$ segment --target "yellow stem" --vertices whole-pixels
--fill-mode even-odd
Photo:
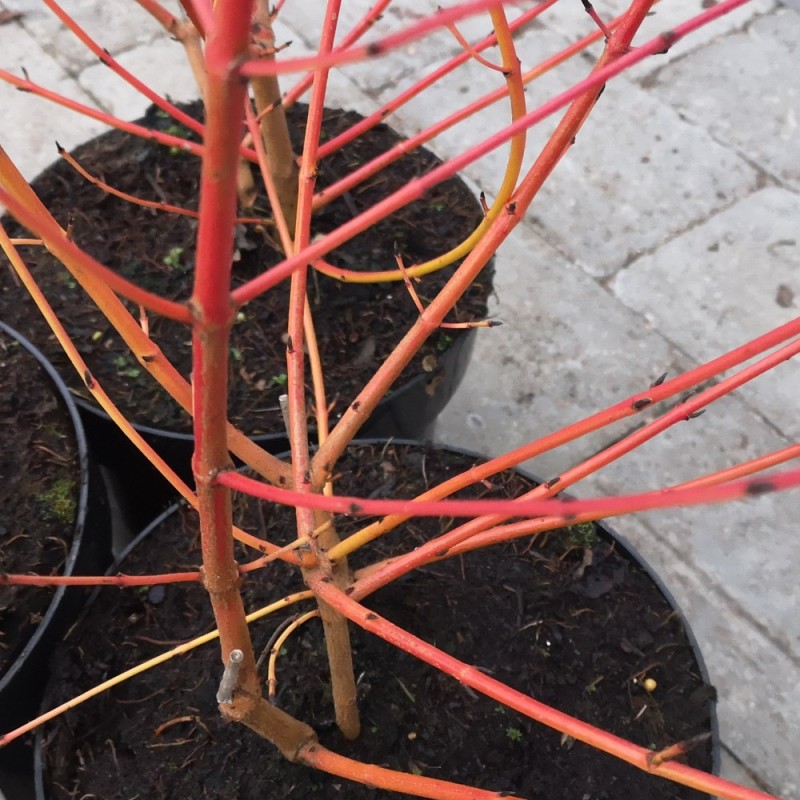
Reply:
[[[29,732],[69,710],[102,693],[177,656],[184,654],[219,637],[219,631],[215,629],[140,664],[100,684],[45,713],[3,736],[0,742],[4,745]],[[313,598],[313,593],[307,590],[289,595],[246,616],[247,623],[254,622],[295,603]]]
[[[277,658],[283,646],[291,634],[299,628],[304,623],[313,618],[321,616],[319,610],[315,609],[304,614],[290,624],[280,635],[275,641],[269,654],[268,671],[268,696],[271,702],[273,701],[277,684],[276,673],[276,664]]]

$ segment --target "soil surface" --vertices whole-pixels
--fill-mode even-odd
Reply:
[[[61,573],[69,552],[73,535],[80,488],[78,455],[71,418],[60,402],[51,380],[36,359],[12,337],[0,329],[0,494],[0,573],[52,575]],[[13,662],[39,625],[53,597],[54,588],[0,586],[0,678]]]
[[[647,574],[608,534],[592,525],[564,530],[440,562],[410,574],[366,599],[367,606],[449,653],[544,702],[654,750],[709,730],[712,688],[704,683],[679,618]],[[345,742],[334,728],[320,623],[315,618],[291,635],[277,661],[277,705],[314,726],[326,746],[356,759],[533,799],[700,798],[704,795],[655,778],[548,729],[462,687],[459,683],[358,629],[351,628],[363,731],[357,743]],[[215,701],[222,665],[214,642],[125,683],[66,714],[44,731],[52,800],[89,796],[106,800],[253,797],[378,799],[389,794],[285,762],[270,745],[245,729],[222,722]],[[213,627],[207,597],[196,583],[130,589],[105,589],[56,654],[47,707]],[[409,497],[476,462],[472,457],[392,444],[361,447],[357,458],[347,455],[339,468],[338,493]],[[171,515],[119,568],[128,574],[195,569],[199,563],[197,523],[189,511]],[[425,519],[408,523],[350,558],[354,568],[417,545],[458,521]],[[277,564],[248,578],[243,590],[248,611],[303,587],[289,566]],[[290,512],[240,500],[236,513],[244,526],[279,543],[292,540]],[[461,493],[465,497],[497,497],[520,493],[532,484],[513,472]],[[289,611],[256,622],[251,630],[259,653]],[[687,755],[690,764],[708,770],[712,764],[708,741]],[[337,526],[344,537],[364,523],[341,517]]]
[[[144,208],[112,197],[85,180],[65,162],[59,160],[32,184],[40,198],[63,226],[71,223],[74,240],[96,259],[144,287],[172,299],[186,299],[191,291],[191,269],[195,256],[196,220]],[[417,311],[403,283],[350,285],[314,273],[309,279],[309,292],[334,416],[341,413],[416,318]],[[84,356],[93,375],[133,421],[172,430],[190,430],[188,417],[157,387],[65,270],[41,248],[25,247],[25,259]],[[336,266],[362,271],[395,269],[394,248],[396,243],[408,267],[452,249],[472,231],[482,217],[481,205],[462,181],[452,178],[335,251],[327,259]],[[231,338],[231,419],[252,434],[284,431],[277,403],[286,381],[285,338],[288,285],[286,281],[243,308]],[[114,130],[76,149],[72,154],[83,167],[117,189],[145,199],[197,209],[200,161],[192,156]],[[430,153],[420,149],[314,214],[313,235],[329,232],[441,162]],[[76,394],[88,396],[25,292],[13,282],[9,269],[0,268],[0,316],[34,340],[60,369]],[[322,188],[400,142],[402,138],[382,124],[322,161],[316,188]],[[238,286],[281,259],[270,226],[243,225],[238,227],[234,284]],[[190,333],[181,325],[151,314],[150,334],[185,377],[191,370]],[[437,360],[460,331],[443,330],[433,335],[400,379],[400,383],[422,373],[435,380]],[[450,322],[484,319],[491,282],[490,268],[470,289],[449,317]],[[332,110],[325,114],[322,139],[328,139],[361,119],[356,113]],[[415,287],[425,305],[432,299],[455,267],[424,277]],[[142,124],[197,139],[161,112],[151,109]],[[305,130],[305,108],[297,105],[288,111],[294,148],[300,150]],[[266,197],[258,196],[253,215],[267,219],[270,213]],[[11,235],[27,235],[18,225],[4,217]],[[202,108],[196,103],[188,110],[198,118]]]

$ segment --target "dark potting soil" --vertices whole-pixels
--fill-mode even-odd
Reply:
[[[143,208],[110,196],[88,182],[62,160],[49,167],[32,185],[62,226],[71,222],[74,240],[99,261],[137,283],[170,299],[185,299],[190,295],[197,223],[193,219]],[[309,292],[333,414],[340,414],[418,316],[403,282],[368,285],[344,284],[317,273],[309,277]],[[25,259],[98,380],[134,422],[175,430],[190,430],[189,418],[156,385],[65,270],[41,248],[24,248]],[[454,248],[472,231],[482,217],[481,206],[461,180],[452,178],[334,251],[326,260],[339,267],[362,271],[395,269],[395,242],[409,267]],[[285,343],[288,285],[288,280],[244,307],[231,337],[231,419],[251,434],[283,431],[278,401],[286,379]],[[76,149],[73,155],[87,170],[115,188],[138,197],[197,209],[200,162],[198,158],[114,130]],[[328,233],[441,162],[429,152],[419,149],[319,211],[314,218],[312,235]],[[61,371],[76,394],[89,397],[24,290],[16,285],[7,269],[0,269],[0,316],[34,340]],[[320,163],[318,190],[402,141],[388,126],[380,125]],[[251,225],[238,227],[234,283],[238,286],[283,258],[274,245],[273,231]],[[149,324],[151,335],[184,377],[191,371],[190,332],[179,324],[151,314]],[[437,360],[461,330],[443,330],[432,336],[396,385],[422,373],[431,376],[430,390],[435,391]],[[488,267],[448,317],[452,322],[484,319],[492,272]],[[353,112],[330,110],[325,113],[322,139],[327,140],[362,119]],[[415,287],[424,304],[431,300],[454,270],[453,266],[422,279]],[[142,124],[197,139],[161,112],[151,109]],[[305,106],[288,109],[293,145],[300,151],[305,129]],[[259,195],[253,215],[269,218],[268,201]],[[11,235],[27,235],[16,223],[4,217]],[[199,119],[203,109],[197,102],[187,109]]]
[[[439,562],[406,576],[367,599],[366,605],[434,645],[541,701],[654,750],[708,731],[711,688],[703,682],[679,618],[645,571],[606,533],[590,524]],[[705,796],[651,776],[546,728],[465,689],[457,681],[351,626],[362,723],[361,739],[347,743],[334,728],[320,622],[312,619],[290,637],[277,660],[278,705],[315,727],[326,747],[363,761],[530,798],[652,799],[699,798]],[[273,747],[242,727],[221,721],[215,700],[222,667],[215,642],[128,681],[66,714],[45,729],[45,754],[53,800],[80,797],[126,800],[133,798],[379,798],[389,794],[286,762]],[[49,707],[213,627],[207,599],[199,585],[176,584],[135,589],[103,589],[82,623],[73,630],[55,658],[47,703]],[[337,491],[409,497],[476,462],[472,457],[391,444],[362,447],[340,463]],[[197,524],[192,513],[182,510],[163,523],[119,568],[128,574],[195,569],[199,562]],[[410,522],[351,557],[353,567],[420,544],[457,521],[424,519]],[[249,576],[244,587],[246,609],[253,610],[302,587],[299,577],[283,564]],[[237,514],[246,528],[282,543],[291,540],[289,511],[238,501]],[[502,497],[530,488],[530,482],[515,473],[505,473],[458,496]],[[290,609],[252,625],[256,651],[264,647]],[[712,762],[707,741],[687,756],[689,764],[708,770]],[[336,524],[346,537],[364,523],[340,517]],[[657,682],[650,693],[642,687],[648,677]]]
[[[0,498],[0,573],[52,575],[61,573],[71,547],[80,488],[77,450],[71,418],[61,403],[50,379],[37,360],[11,336],[0,329]],[[0,678],[17,657],[37,628],[53,597],[55,589],[0,585]]]

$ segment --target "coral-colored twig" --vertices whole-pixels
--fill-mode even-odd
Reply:
[[[63,159],[84,178],[90,183],[105,192],[129,203],[167,213],[171,213],[197,219],[200,214],[195,210],[176,206],[160,201],[150,201],[119,190],[103,181],[88,171],[65,149],[56,142],[59,156]],[[270,221],[265,218],[255,217],[239,217],[234,221],[238,224],[247,224],[268,225]]]
[[[502,797],[514,800],[514,796],[454,783],[441,779],[397,771],[371,764],[362,763],[333,752],[315,742],[306,746],[301,750],[298,760],[302,763],[328,773],[392,792],[437,800],[498,800]]]
[[[148,575],[129,575],[119,574],[111,576],[104,575],[88,576],[72,576],[9,574],[0,574],[0,585],[55,586],[115,586],[122,588],[200,581],[200,571],[196,572],[167,573]]]

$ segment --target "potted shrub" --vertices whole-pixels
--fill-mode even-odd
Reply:
[[[691,739],[650,750],[545,705],[395,624],[369,607],[368,596],[418,568],[465,552],[630,511],[748,496],[796,485],[796,473],[748,477],[793,456],[787,450],[708,476],[695,483],[647,494],[577,501],[560,495],[570,485],[680,421],[695,418],[708,404],[796,353],[799,322],[784,326],[671,380],[659,379],[650,388],[607,409],[408,497],[394,491],[389,479],[354,496],[336,491],[341,460],[349,443],[421,344],[448,322],[448,312],[514,228],[592,110],[607,79],[737,5],[723,2],[675,29],[631,50],[631,42],[652,3],[636,0],[610,30],[596,14],[607,46],[590,76],[544,106],[526,112],[521,69],[503,5],[479,0],[429,15],[365,46],[356,42],[387,5],[379,2],[343,44],[333,45],[340,4],[326,6],[318,52],[308,57],[276,59],[268,38],[269,9],[246,2],[210,5],[187,1],[184,6],[191,21],[175,34],[191,44],[190,28],[205,39],[201,71],[206,109],[202,147],[162,135],[165,144],[187,147],[203,157],[193,292],[189,301],[159,296],[103,267],[66,238],[7,158],[0,159],[0,201],[63,263],[108,315],[137,358],[194,417],[194,493],[147,447],[73,351],[72,358],[87,387],[198,512],[203,567],[178,574],[98,577],[93,581],[129,587],[200,580],[207,591],[219,633],[220,661],[216,698],[222,715],[270,741],[289,759],[363,784],[424,797],[497,797],[497,790],[463,786],[409,764],[403,771],[362,763],[324,747],[308,722],[274,705],[265,697],[242,598],[242,576],[280,560],[293,565],[318,604],[330,674],[331,715],[345,740],[359,736],[358,684],[350,638],[350,622],[499,703],[558,731],[565,745],[576,739],[662,778],[728,799],[766,796],[688,766],[680,760],[697,742]],[[331,66],[380,56],[384,50],[449,26],[463,44],[465,54],[503,75],[511,101],[511,124],[315,241],[309,233],[326,85]],[[427,303],[419,299],[414,268],[398,254],[395,266],[419,308],[420,315],[330,431],[317,354],[306,320],[310,265],[320,265],[330,251],[468,164],[509,142],[507,174],[463,261],[441,292]],[[283,280],[290,280],[286,342],[286,424],[292,459],[286,462],[265,452],[227,423],[229,333],[239,309]],[[683,401],[581,464],[512,500],[447,498],[541,452],[672,399]],[[230,287],[238,211],[237,176],[241,156],[256,160],[269,195],[286,258],[232,291]],[[273,134],[258,127],[257,112],[266,120],[278,108],[270,77],[294,69],[311,69],[311,95],[294,208],[280,193],[281,174],[267,157],[276,151]],[[192,328],[192,386],[176,372],[118,298]],[[456,517],[468,520],[388,559],[377,553],[354,574],[347,560],[413,516]],[[232,524],[233,492],[295,508],[293,542],[258,538]],[[457,30],[460,19],[488,8],[499,50],[496,62],[483,57]],[[530,170],[520,172],[524,132],[549,112],[569,106]],[[319,448],[310,449],[306,389],[307,361],[311,368]],[[2,737],[0,745],[14,740],[64,709],[60,707]],[[260,552],[257,559],[243,566],[234,559],[234,539]],[[357,519],[381,515],[342,539],[340,515]],[[694,395],[685,394],[756,356],[759,360]],[[234,472],[230,452],[252,466],[258,479]],[[14,240],[3,245],[27,281]],[[252,110],[243,77],[251,81],[260,111]],[[162,8],[149,0],[141,3],[172,25]],[[242,140],[242,119],[248,123],[249,141]]]

